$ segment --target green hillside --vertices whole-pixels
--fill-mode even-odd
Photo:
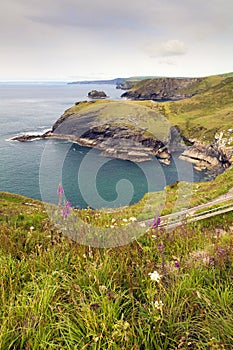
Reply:
[[[233,77],[225,78],[216,84],[217,78],[208,78],[208,82],[212,84],[207,90],[192,97],[192,98],[174,102],[169,102],[159,105],[158,108],[160,109],[173,125],[179,125],[183,135],[188,138],[196,138],[203,141],[212,142],[216,132],[223,131],[225,135],[230,140],[233,136],[232,132],[230,131],[233,127]]]

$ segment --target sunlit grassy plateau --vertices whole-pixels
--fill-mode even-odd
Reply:
[[[43,203],[17,195],[6,193],[0,193],[0,269],[0,349],[4,350],[71,349],[113,349],[142,350],[165,349],[232,349],[233,339],[233,212],[189,224],[185,220],[181,226],[172,230],[161,228],[146,228],[141,236],[127,245],[114,248],[94,248],[83,245],[69,238],[53,225],[48,216]],[[159,202],[160,194],[147,194],[139,203],[119,210],[105,211],[82,210],[74,212],[84,221],[99,226],[112,227],[126,225],[131,231],[130,218],[135,217],[139,220],[154,217],[153,207]],[[193,184],[190,207],[206,202],[228,191],[233,185],[233,167],[210,182]],[[180,101],[157,106],[175,123],[180,120],[181,129],[186,130],[184,125],[200,124],[200,114],[197,122],[195,109],[196,103],[208,97],[195,97],[186,101]],[[179,183],[165,187],[166,199],[162,214],[171,213],[177,194]],[[200,137],[209,137],[216,127],[214,121],[207,129],[197,129],[203,133]],[[223,109],[214,110],[220,116],[232,114],[229,100]],[[207,112],[205,106],[202,112],[211,117],[210,106]],[[158,278],[153,280],[151,272],[158,271]],[[58,215],[61,215],[61,208],[57,207]],[[147,209],[143,210],[147,200]]]

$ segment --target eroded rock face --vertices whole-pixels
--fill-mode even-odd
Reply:
[[[104,91],[101,91],[93,90],[88,93],[88,97],[94,99],[104,99],[108,97]]]
[[[216,173],[219,173],[223,171],[231,165],[230,159],[233,153],[233,150],[227,150],[219,146],[217,141],[210,145],[202,143],[203,142],[195,141],[194,145],[184,151],[180,157],[180,159],[193,163],[196,170],[210,170]]]
[[[195,94],[192,92],[192,87],[196,84],[200,82],[203,78],[159,78],[155,79],[149,79],[142,84],[138,86],[136,85],[133,89],[126,92],[120,96],[130,99],[137,100],[151,100],[164,101],[173,100],[173,101],[191,97]]]
[[[162,141],[158,140],[153,137],[145,137],[142,130],[138,129],[128,129],[127,127],[107,124],[102,125],[94,127],[87,131],[82,135],[82,138],[95,141],[95,147],[103,152],[100,154],[106,157],[117,158],[139,162],[148,161],[152,160],[155,155],[160,160],[167,158],[166,159],[166,164],[169,165],[170,163],[170,154],[166,146]]]

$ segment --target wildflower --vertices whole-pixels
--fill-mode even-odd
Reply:
[[[143,222],[138,224],[142,227],[146,227],[146,224]]]
[[[161,253],[165,252],[164,251],[164,247],[163,243],[159,243],[158,246],[158,251]]]
[[[179,262],[176,260],[174,263],[176,268],[179,268],[180,266]]]
[[[70,202],[66,202],[66,203],[63,209],[62,210],[62,214],[63,218],[66,218],[70,213],[70,209],[72,205]]]
[[[57,194],[58,196],[62,196],[64,194],[64,190],[61,184],[58,185]]]
[[[101,292],[105,292],[107,289],[108,288],[104,285],[100,285],[99,288],[99,289]]]
[[[127,222],[129,221],[125,218],[123,218],[122,220],[123,222]]]
[[[137,218],[135,217],[131,217],[130,216],[129,221],[133,222],[137,221]]]
[[[154,303],[155,308],[159,310],[162,310],[163,305],[164,305],[162,301],[158,300],[157,302],[157,299]]]
[[[90,309],[93,310],[98,310],[96,309],[100,308],[100,304],[96,303],[92,303],[94,304],[90,304]]]
[[[31,226],[30,228],[30,232],[31,232],[35,229],[34,226]]]
[[[158,216],[159,217],[155,216],[154,219],[152,227],[154,229],[160,225],[161,221],[160,217]]]
[[[154,272],[147,274],[149,275],[151,280],[154,281],[159,282],[161,278],[161,277],[157,271],[155,270]]]
[[[224,255],[226,252],[226,250],[222,248],[218,247],[217,248],[216,250],[219,255]]]

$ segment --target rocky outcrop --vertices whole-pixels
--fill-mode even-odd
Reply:
[[[204,170],[208,170],[216,174],[223,172],[227,168],[231,165],[231,159],[233,155],[233,148],[228,147],[228,148],[223,147],[215,140],[212,144],[208,145],[198,141],[195,142],[194,145],[184,151],[180,157],[180,159],[193,163],[195,169],[200,171]]]
[[[101,91],[93,90],[88,93],[88,97],[92,99],[104,99],[108,97],[104,91]]]
[[[202,78],[157,78],[155,79],[148,79],[137,84],[130,90],[122,94],[121,97],[136,100],[145,100],[168,101],[174,101],[186,98],[192,97],[195,93],[195,85],[199,84],[202,80]]]
[[[50,130],[49,132],[48,130],[47,132],[43,134],[39,134],[35,135],[36,134],[31,135],[25,134],[13,137],[11,140],[16,141],[24,142],[33,141],[33,140],[46,138],[47,136],[51,134]]]
[[[137,82],[135,81],[127,81],[123,82],[117,85],[116,88],[117,89],[127,90],[131,89],[135,86]]]
[[[145,137],[143,132],[141,129],[133,128],[129,128],[126,126],[121,125],[121,126],[109,124],[105,124],[93,127],[82,135],[82,138],[91,141],[95,142],[95,148],[102,150],[101,155],[112,158],[118,158],[126,160],[130,160],[136,162],[150,161],[155,156],[164,163],[166,158],[166,165],[170,164],[170,154],[165,144],[154,137]]]

